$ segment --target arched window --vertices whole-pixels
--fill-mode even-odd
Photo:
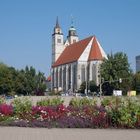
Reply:
[[[56,86],[58,89],[58,69],[56,69]]]
[[[84,82],[85,80],[85,65],[82,65],[81,68],[81,81]]]
[[[60,68],[59,75],[59,87],[62,87],[62,68]]]
[[[77,66],[75,65],[73,65],[73,85],[74,91],[76,89],[77,85]]]
[[[53,68],[52,75],[52,87],[54,87],[54,70]]]
[[[71,87],[71,66],[69,66],[68,69],[68,89],[72,88]]]
[[[92,66],[92,80],[95,81],[96,81],[96,65],[94,63]]]
[[[65,66],[62,72],[63,72],[63,89],[65,92],[66,88],[66,68]]]

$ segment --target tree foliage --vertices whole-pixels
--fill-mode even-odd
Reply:
[[[137,72],[137,73],[133,75],[133,83],[132,86],[133,84],[133,89],[137,91],[137,94],[140,94],[140,72]]]
[[[90,92],[96,92],[100,89],[99,88],[94,81],[90,81],[87,83],[87,87],[89,91],[90,89]],[[85,93],[86,86],[86,82],[83,82],[80,87],[80,91],[81,93]]]
[[[130,68],[130,66],[128,62],[128,59],[126,54],[121,52],[119,52],[114,54],[108,55],[108,59],[104,60],[102,64],[101,65],[101,75],[104,79],[104,81],[109,81],[105,83],[104,87],[104,91],[106,91],[108,87],[108,91],[106,92],[108,95],[108,92],[112,92],[113,89],[120,89],[124,92],[122,93],[126,93],[126,91],[131,89],[132,79],[132,72]],[[122,79],[122,83],[119,83],[119,79],[121,78]],[[106,85],[108,86],[105,86]]]
[[[19,70],[15,70],[15,68],[11,67],[9,67],[6,65],[2,63],[0,63],[0,94],[7,94],[5,95],[14,94],[32,95],[43,95],[45,90],[46,90],[46,84],[45,79],[46,81],[44,74],[40,72],[37,73],[35,69],[31,66],[31,67],[26,66],[25,69]]]

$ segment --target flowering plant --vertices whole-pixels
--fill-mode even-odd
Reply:
[[[11,105],[4,104],[0,104],[0,115],[9,116],[13,114],[13,106]]]

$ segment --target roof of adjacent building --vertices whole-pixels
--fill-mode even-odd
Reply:
[[[46,81],[49,82],[51,81],[51,76],[48,76]]]
[[[98,60],[102,60],[107,57],[105,53],[99,43],[95,36],[91,36],[87,38],[72,44],[66,47],[62,53],[56,61],[52,66],[52,67],[56,67],[57,66],[66,64],[78,61],[78,60],[83,53],[85,53],[86,56],[87,54],[88,60],[86,61]],[[85,51],[88,46],[89,48],[88,54],[86,50],[86,54]]]

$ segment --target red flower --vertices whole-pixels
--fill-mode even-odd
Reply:
[[[2,104],[0,106],[0,113],[6,116],[12,115],[13,113],[13,106],[12,105]]]

